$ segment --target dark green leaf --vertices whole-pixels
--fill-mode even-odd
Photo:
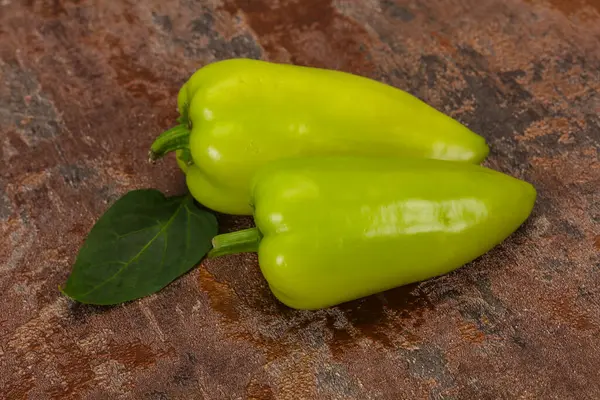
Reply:
[[[214,215],[197,207],[190,196],[166,198],[161,192],[152,189],[130,191],[122,197],[97,221],[79,252],[71,274],[62,290],[66,295],[82,303],[104,305],[115,304],[139,298],[155,293],[192,268],[202,259],[211,248],[211,240],[217,233],[217,222]]]

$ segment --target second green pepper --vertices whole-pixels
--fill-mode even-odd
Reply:
[[[178,150],[179,165],[187,174],[187,184],[193,196],[205,206],[222,213],[250,215],[250,181],[256,170],[266,163],[283,158],[318,155],[345,155],[435,158],[478,164],[485,159],[489,150],[485,140],[460,123],[406,92],[371,79],[338,71],[244,59],[232,59],[211,64],[196,71],[180,90],[178,100],[181,124],[159,136],[152,146],[150,157],[154,160],[173,150]]]
[[[330,306],[410,283],[424,280],[447,273],[477,258],[504,240],[526,220],[531,212],[536,198],[536,191],[530,184],[493,170],[474,165],[440,160],[384,158],[335,158],[309,158],[280,160],[265,167],[255,176],[252,192],[256,228],[219,235],[213,241],[212,257],[240,252],[257,251],[261,270],[275,296],[286,305],[300,309],[316,309]]]

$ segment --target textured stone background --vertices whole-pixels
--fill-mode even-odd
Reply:
[[[0,399],[485,399],[600,399],[600,0],[335,0],[119,0],[0,0]],[[461,270],[443,277],[319,312],[296,312],[278,305],[270,295],[251,254],[208,261],[158,294],[130,304],[106,309],[76,305],[61,296],[56,288],[66,280],[78,249],[94,222],[117,197],[134,188],[154,187],[172,195],[186,191],[172,157],[152,168],[146,161],[147,149],[155,135],[174,123],[176,91],[194,70],[214,60],[240,56],[340,69],[378,79],[409,91],[461,121],[488,139],[492,149],[487,165],[535,183],[540,196],[532,218],[504,244]],[[249,225],[249,219],[223,219],[223,229]]]

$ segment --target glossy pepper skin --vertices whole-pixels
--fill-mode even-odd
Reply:
[[[266,163],[283,158],[320,155],[396,156],[442,159],[478,164],[487,157],[489,150],[485,140],[458,122],[404,91],[371,79],[338,71],[244,59],[231,59],[210,64],[196,71],[183,86],[178,95],[179,125],[159,136],[152,146],[150,156],[153,161],[176,149],[179,164],[187,176],[187,184],[192,195],[205,206],[222,213],[250,215],[250,181],[256,170]]]
[[[460,267],[487,252],[514,232],[530,215],[536,199],[536,190],[529,183],[481,166],[439,160],[384,158],[379,159],[326,157],[318,158],[286,159],[270,164],[257,173],[253,186],[254,217],[256,228],[220,235],[214,238],[210,256],[215,257],[238,252],[257,251],[261,270],[275,296],[287,306],[298,309],[315,309],[324,308],[400,286],[445,274]]]

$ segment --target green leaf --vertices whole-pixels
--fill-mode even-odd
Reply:
[[[191,196],[184,196],[167,198],[159,191],[152,189],[130,191],[115,202],[95,224],[79,252],[75,264],[62,292],[73,299],[86,304],[108,305],[120,303],[143,297],[159,291],[171,282],[191,269],[202,259],[211,248],[211,240],[217,233],[217,220],[213,214],[197,207]]]

